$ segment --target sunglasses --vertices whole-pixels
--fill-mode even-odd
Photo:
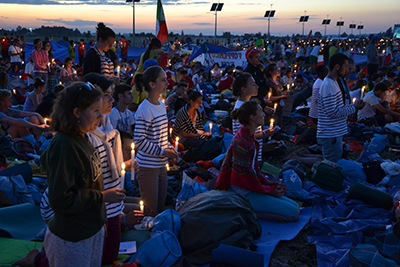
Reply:
[[[94,86],[89,82],[85,82],[87,83],[83,83],[79,89],[75,98],[74,104],[75,103],[76,103],[83,88],[84,89],[88,91],[90,91],[94,90]]]

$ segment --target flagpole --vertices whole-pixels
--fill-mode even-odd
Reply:
[[[132,42],[132,46],[135,47],[135,2],[134,0],[132,1],[133,3],[133,27]]]

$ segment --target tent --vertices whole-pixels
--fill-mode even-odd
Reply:
[[[235,50],[220,46],[213,45],[204,43],[199,49],[193,49],[192,55],[189,60],[190,61],[194,60],[198,57],[204,53],[225,53],[233,51],[235,51]],[[208,51],[207,49],[208,47]]]
[[[351,55],[350,58],[354,59],[355,65],[359,65],[366,64],[367,62],[367,56],[364,54],[354,53],[356,54]]]

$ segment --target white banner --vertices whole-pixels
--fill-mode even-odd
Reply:
[[[220,67],[224,68],[228,65],[230,65],[234,64],[236,66],[234,67],[239,66],[243,67],[244,65],[247,61],[245,57],[245,50],[241,50],[243,51],[236,51],[225,53],[211,53],[211,63],[210,60],[210,55],[207,53],[202,54],[202,55],[195,59],[195,61],[199,61],[203,64],[205,65],[209,64],[211,65],[214,63],[219,63]]]

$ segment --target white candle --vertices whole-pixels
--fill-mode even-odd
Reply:
[[[126,172],[125,169],[125,163],[122,163],[121,179],[121,188],[124,189],[125,177]]]
[[[172,139],[172,134],[173,128],[170,128],[169,131],[170,138]]]
[[[44,118],[44,124],[47,124],[48,118]]]
[[[212,128],[213,124],[211,122],[209,123],[210,133],[212,133]]]
[[[121,76],[120,75],[120,66],[118,66],[117,69],[117,77]]]
[[[272,93],[270,91],[268,94],[268,101],[270,101],[270,98]]]
[[[361,99],[363,99],[365,87],[364,85],[361,89]]]
[[[353,105],[355,103],[357,99],[355,98],[353,98],[352,101]]]
[[[287,90],[291,89],[290,88],[290,84],[287,84]]]
[[[274,119],[272,119],[270,121],[270,125],[269,127],[272,131],[274,123]]]
[[[135,145],[132,141],[131,148],[131,180],[134,181],[135,179],[135,171],[134,167],[135,155]]]
[[[142,201],[140,201],[140,210],[144,215],[144,202]]]
[[[178,154],[178,147],[179,141],[179,137],[176,137],[175,144],[175,150]]]
[[[274,113],[275,115],[276,109],[278,104],[276,102],[274,105]]]
[[[170,168],[168,162],[166,165],[166,170],[169,171],[170,171]]]

